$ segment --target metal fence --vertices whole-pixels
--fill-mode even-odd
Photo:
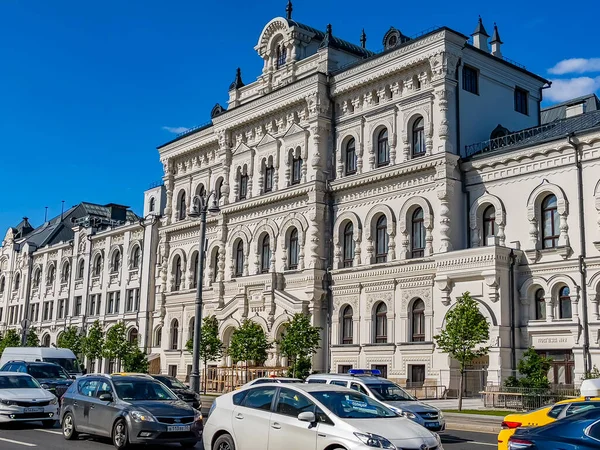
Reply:
[[[463,397],[468,398],[472,398],[479,397],[487,385],[488,375],[488,371],[485,367],[481,369],[469,369],[465,370],[463,386]],[[440,370],[440,379],[437,384],[441,386],[446,386],[446,391],[441,398],[454,399],[458,398],[460,382],[460,371],[457,369]]]
[[[207,392],[218,393],[227,393],[249,382],[258,378],[273,376],[286,376],[288,369],[287,367],[251,367],[247,368],[234,366],[236,367],[210,367],[202,371],[201,383]]]
[[[547,389],[519,388],[520,387],[511,388],[500,386],[487,386],[482,395],[484,406],[490,408],[499,408],[517,410],[532,410],[556,403],[556,402],[570,398],[575,398],[579,396],[579,390],[574,388],[554,387]]]

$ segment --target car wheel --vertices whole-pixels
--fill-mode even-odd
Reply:
[[[49,428],[54,427],[57,421],[55,420],[43,420],[42,422],[42,426],[45,428]]]
[[[112,437],[113,444],[115,448],[119,450],[126,449],[129,443],[128,440],[128,433],[126,421],[122,419],[118,419],[113,428]]]
[[[232,438],[229,434],[226,434],[219,436],[215,441],[213,445],[212,450],[235,450],[235,446],[234,442]]]
[[[63,437],[67,440],[73,440],[77,438],[78,434],[76,430],[73,415],[70,413],[66,413],[64,417],[63,416],[62,427]]]

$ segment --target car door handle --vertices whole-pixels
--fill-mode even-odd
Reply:
[[[78,406],[78,404],[75,400],[75,402],[73,402],[73,406]]]
[[[318,437],[327,437],[326,434],[318,433]]]
[[[272,426],[271,424],[272,428],[277,429],[281,429],[281,425],[278,423],[276,422],[272,424]]]
[[[238,413],[235,417],[236,419],[241,420],[245,417],[240,413]]]
[[[93,403],[90,407],[90,409],[94,409],[95,407],[95,406]]]

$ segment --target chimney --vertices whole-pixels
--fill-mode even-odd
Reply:
[[[479,16],[478,24],[474,32],[471,36],[473,37],[473,43],[474,47],[484,51],[489,52],[487,40],[489,37],[483,25],[481,16]]]
[[[585,101],[579,101],[579,102],[567,105],[566,108],[565,114],[566,118],[568,118],[579,115],[584,114],[585,110]]]
[[[502,58],[501,47],[502,42],[499,35],[498,30],[496,23],[494,23],[494,29],[491,41],[490,40],[491,48],[491,54],[499,58]]]

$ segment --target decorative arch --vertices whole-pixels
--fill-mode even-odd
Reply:
[[[335,248],[334,253],[335,261],[334,259],[335,268],[339,268],[343,267],[344,252],[342,235],[343,236],[347,223],[352,223],[353,230],[354,250],[354,260],[353,265],[359,265],[361,256],[362,226],[360,219],[357,214],[351,211],[345,211],[336,218],[334,225],[334,244]]]
[[[61,282],[65,283],[69,281],[71,276],[72,270],[71,262],[68,257],[67,259],[66,257],[61,260],[60,267],[60,278]]]
[[[37,263],[34,267],[32,274],[33,274],[32,279],[32,284],[34,288],[39,288],[41,283],[42,277],[43,269],[42,265],[38,264]],[[4,276],[2,276],[2,279],[4,279]]]
[[[272,49],[271,44],[274,38],[278,35],[286,36],[289,32],[289,26],[286,20],[278,17],[273,19],[265,25],[259,37],[258,43],[255,48],[258,52],[260,56],[264,58]]]
[[[186,218],[187,214],[187,208],[190,206],[186,204],[187,193],[185,188],[180,188],[177,194],[176,199],[176,203],[177,219],[182,220]]]
[[[506,214],[503,203],[499,197],[491,194],[486,191],[483,195],[474,200],[470,207],[470,212],[469,216],[471,232],[471,245],[475,247],[483,245],[481,241],[483,237],[482,228],[482,219],[483,213],[487,207],[491,205],[495,208],[495,220],[498,227],[498,234],[497,236],[500,246],[505,246],[505,236]]]
[[[490,305],[487,303],[476,297],[472,297],[478,305],[478,308],[481,313],[488,321],[493,327],[498,327],[498,322],[496,316]],[[448,312],[455,307],[457,303],[455,301],[448,310],[444,316],[441,327],[442,329],[445,325]],[[490,331],[490,338],[492,334]]]
[[[600,213],[600,180],[599,180],[596,185],[594,190],[595,202],[595,207]]]
[[[562,274],[558,274],[551,276],[548,280],[549,293],[550,293],[553,299],[558,297],[558,292],[561,287],[566,285],[570,290],[572,296],[576,296],[578,289],[578,285],[573,278],[568,275]]]
[[[396,223],[393,211],[387,204],[377,204],[371,208],[366,217],[365,224],[366,224],[364,232],[366,240],[368,244],[367,249],[367,258],[366,263],[371,264],[375,262],[374,235],[374,230],[376,226],[375,218],[381,215],[386,216],[387,222],[387,230],[389,239],[388,248],[389,261],[394,260],[395,258],[395,243]]]
[[[170,255],[169,262],[169,266],[170,268],[173,264],[176,256],[180,256],[181,257],[182,267],[187,267],[187,259],[186,254],[181,248],[177,248],[172,251]]]
[[[45,333],[40,341],[40,345],[43,347],[50,347],[51,343],[51,337],[49,333]]]
[[[219,271],[220,273],[219,262],[225,260],[224,255],[222,254],[225,250],[222,245],[221,241],[213,241],[209,246],[206,254],[208,258],[205,264],[205,271],[208,271],[208,280],[210,285],[215,281],[220,281]],[[217,254],[220,257],[216,261]]]
[[[412,153],[412,137],[413,127],[415,123],[419,118],[423,118],[424,124],[424,134],[426,142],[426,154],[430,154],[432,150],[432,124],[429,109],[422,107],[414,109],[404,115],[402,139],[404,146],[404,160],[410,160]]]
[[[519,293],[520,297],[522,303],[528,303],[530,298],[532,298],[532,294],[539,288],[543,289],[546,294],[550,294],[548,282],[545,278],[537,276],[529,278],[523,283],[519,289]]]
[[[261,244],[262,237],[265,233],[269,235],[270,241],[273,248],[272,249],[271,253],[274,254],[276,247],[276,239],[278,236],[278,228],[275,222],[271,219],[263,219],[259,224],[255,230],[252,238],[254,251],[259,255],[259,247]]]
[[[558,247],[569,247],[568,226],[567,220],[568,214],[568,202],[565,194],[562,188],[555,184],[551,183],[545,178],[530,194],[527,201],[527,217],[530,223],[529,235],[532,249],[538,250],[542,248],[542,240],[540,239],[541,227],[541,205],[546,196],[551,194],[555,195],[557,202],[557,209],[560,219],[560,235],[558,241]]]
[[[355,172],[359,172],[358,161],[362,157],[361,146],[362,143],[359,138],[359,134],[350,131],[342,137],[338,142],[338,146],[337,151],[338,157],[337,166],[338,177],[341,177],[347,174],[348,170],[347,165],[347,159],[346,155],[348,144],[354,138],[355,159],[356,157],[355,166]]]
[[[162,345],[162,336],[163,326],[162,324],[157,326],[153,329],[152,344],[153,347],[161,347]]]
[[[130,242],[128,250],[128,267],[130,268],[134,268],[135,258],[135,254],[136,248],[139,252],[138,257],[138,266],[141,262],[142,256],[142,250],[141,243],[139,240],[135,240]]]
[[[109,259],[110,271],[112,272],[117,270],[114,267],[114,259],[118,251],[119,261],[119,265],[118,269],[122,268],[120,267],[123,260],[123,246],[121,245],[113,245],[109,251]]]
[[[593,292],[597,292],[600,293],[600,270],[593,275],[589,278],[588,282],[588,286]]]
[[[433,238],[432,231],[434,224],[434,220],[433,211],[431,205],[427,199],[421,196],[414,196],[405,202],[399,212],[399,231],[402,235],[402,243],[401,258],[406,259],[410,257],[411,239],[411,231],[408,226],[412,220],[412,216],[416,209],[420,207],[423,211],[423,223],[425,230],[425,242],[424,256],[431,256],[433,253]]]
[[[201,195],[202,192],[206,193],[206,189],[205,185],[206,184],[201,181],[200,181],[196,183],[193,189],[194,195]]]
[[[235,255],[235,246],[238,240],[242,240],[244,245],[245,253],[247,256],[249,252],[249,245],[251,241],[252,235],[249,229],[246,225],[240,225],[234,229],[229,237],[228,241],[228,247],[232,255]]]

